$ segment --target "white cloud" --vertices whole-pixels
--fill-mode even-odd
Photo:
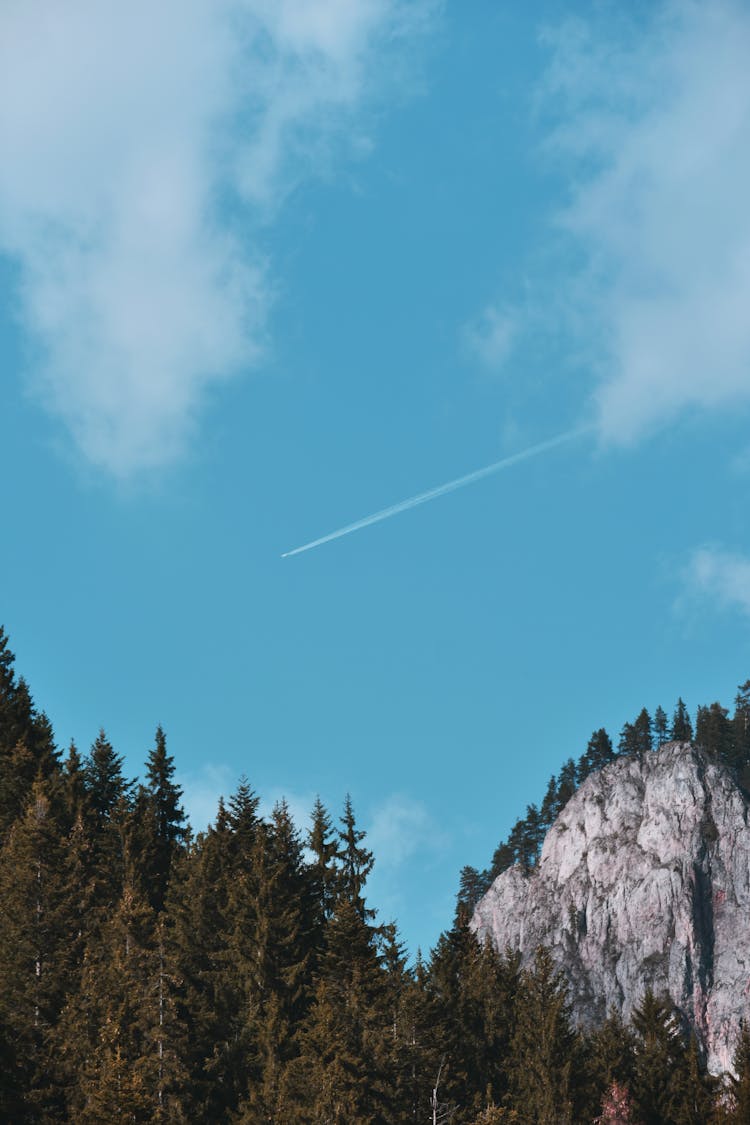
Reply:
[[[467,348],[488,371],[497,372],[504,366],[511,352],[518,329],[518,314],[503,306],[490,304],[485,308],[480,316],[465,327],[464,337]]]
[[[226,764],[206,764],[194,771],[179,772],[176,777],[176,781],[183,791],[182,803],[192,827],[196,832],[205,830],[209,824],[215,822],[219,798],[224,797],[226,801],[237,788],[238,780]]]
[[[95,0],[5,0],[0,13],[0,250],[20,265],[20,319],[35,347],[34,388],[44,404],[62,419],[85,457],[120,477],[167,462],[181,453],[211,386],[256,364],[263,351],[265,321],[272,290],[257,234],[297,178],[308,173],[337,137],[346,142],[353,114],[387,68],[378,66],[385,41],[409,34],[428,9],[427,0],[165,0],[156,5],[139,0],[125,4]]]
[[[560,218],[562,228],[587,263],[585,280],[574,293],[586,332],[598,335],[600,385],[597,404],[602,433],[606,440],[627,442],[689,409],[726,407],[750,400],[750,92],[750,7],[728,0],[707,4],[683,0],[648,9],[647,27],[609,7],[600,27],[573,22],[545,36],[554,53],[541,106],[556,115],[551,148],[566,160],[571,174],[570,204]]]
[[[426,853],[434,852],[442,847],[445,841],[445,835],[434,821],[426,807],[419,801],[402,794],[393,794],[372,811],[370,818],[366,844],[374,852],[378,868],[396,869],[419,852]]]
[[[405,794],[395,793],[385,799],[371,810],[365,844],[374,854],[375,864],[368,886],[368,899],[377,909],[382,920],[401,917],[409,903],[404,891],[402,867],[406,864],[433,867],[445,852],[448,840],[446,831],[438,824],[426,806],[420,801]]]
[[[694,551],[684,574],[685,591],[692,598],[707,602],[726,610],[737,610],[750,617],[750,558],[716,547],[703,547]]]

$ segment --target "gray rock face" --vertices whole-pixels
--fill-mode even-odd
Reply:
[[[568,978],[575,1017],[584,1028],[598,1025],[614,1005],[627,1021],[648,987],[670,997],[694,1027],[707,1052],[709,1067],[714,1073],[730,1070],[740,1019],[750,1020],[750,836],[747,800],[727,771],[689,743],[669,743],[643,760],[621,759],[588,778],[568,803],[546,835],[538,867],[527,877],[518,866],[503,872],[477,906],[471,923],[480,938],[490,935],[497,949],[519,949],[525,963],[542,943]]]

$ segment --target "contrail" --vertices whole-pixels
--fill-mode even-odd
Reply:
[[[294,556],[394,516],[481,480],[495,473],[518,463],[536,456],[564,443],[571,441],[592,430],[592,425],[572,429],[491,464],[436,487],[418,494],[365,517],[301,546],[282,554],[282,558]]]

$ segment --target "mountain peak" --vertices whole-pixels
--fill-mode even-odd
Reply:
[[[545,945],[569,982],[574,1016],[583,1027],[597,1026],[614,1007],[627,1021],[647,989],[669,997],[695,1031],[713,1073],[730,1070],[741,1019],[750,1017],[750,832],[748,828],[748,798],[727,769],[690,742],[672,742],[643,757],[621,758],[588,777],[567,803],[546,834],[538,865],[528,874],[518,865],[501,873],[477,905],[471,924],[480,939],[489,936],[499,950],[514,948],[528,963],[539,945]]]

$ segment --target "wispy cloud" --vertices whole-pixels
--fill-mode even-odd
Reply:
[[[408,901],[403,889],[403,866],[408,863],[411,869],[420,865],[425,868],[433,867],[445,853],[448,843],[447,834],[423,802],[404,793],[393,793],[372,809],[367,824],[368,833],[365,843],[374,852],[375,865],[368,889],[368,899],[377,909],[382,920],[403,916]]]
[[[478,317],[464,327],[464,342],[470,354],[474,356],[485,369],[492,373],[500,372],[504,367],[511,353],[519,327],[519,313],[507,306],[498,304],[489,304]]]
[[[228,799],[237,787],[238,779],[226,764],[207,764],[196,770],[182,771],[177,775],[176,780],[183,792],[182,803],[191,825],[196,832],[205,830],[215,820],[220,797]]]
[[[90,0],[7,0],[0,10],[0,246],[20,267],[19,317],[34,347],[33,386],[44,405],[63,420],[81,452],[93,463],[121,477],[168,462],[183,451],[207,395],[216,384],[256,364],[263,353],[265,324],[273,287],[259,234],[295,182],[328,159],[336,145],[361,140],[354,115],[387,74],[394,43],[410,36],[432,6],[423,0],[170,0],[112,5]]]
[[[727,551],[722,548],[704,546],[694,551],[683,576],[685,596],[725,610],[738,611],[750,617],[750,557]]]
[[[421,802],[404,794],[393,794],[375,809],[371,815],[368,833],[368,846],[375,852],[379,866],[391,868],[399,867],[420,851],[432,851],[441,846],[443,835],[426,808]]]
[[[596,397],[602,433],[606,440],[626,442],[692,408],[724,407],[750,400],[750,144],[750,8],[732,0],[703,4],[693,0],[677,0],[648,9],[646,22],[613,11],[597,25],[571,22],[545,35],[553,56],[545,85],[544,109],[556,115],[550,148],[567,162],[571,183],[569,204],[560,218],[561,227],[587,266],[576,296],[580,311],[585,310],[586,332],[597,334],[600,386]]]

